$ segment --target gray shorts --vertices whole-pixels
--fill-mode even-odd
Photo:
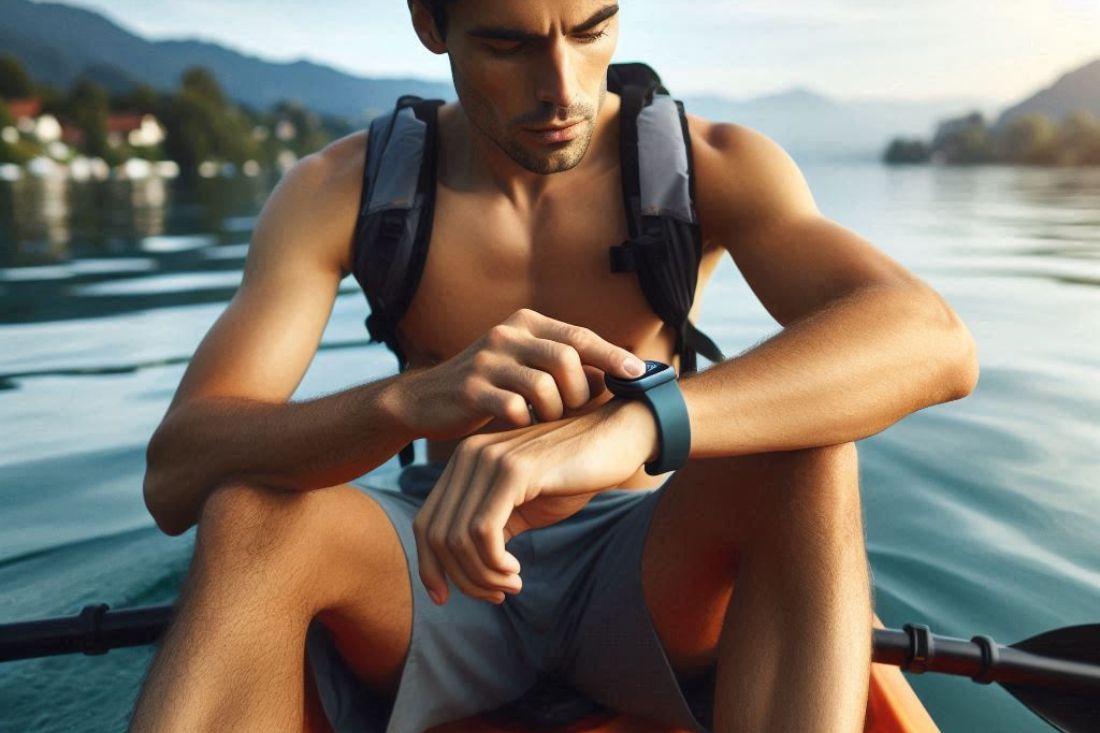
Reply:
[[[413,624],[411,642],[395,699],[381,696],[364,687],[344,663],[323,626],[314,622],[307,637],[307,652],[318,685],[322,705],[336,733],[419,733],[433,726],[497,708],[520,697],[547,678],[565,681],[567,692],[618,710],[698,733],[709,730],[713,695],[713,672],[691,681],[678,679],[663,650],[644,601],[641,579],[643,545],[654,507],[668,480],[657,489],[614,489],[597,494],[584,508],[561,522],[521,534],[506,544],[523,566],[523,590],[497,605],[469,597],[452,585],[446,605],[434,605],[420,580],[412,521],[445,466],[431,462],[364,476],[353,483],[380,504],[396,528],[405,552],[413,591]]]

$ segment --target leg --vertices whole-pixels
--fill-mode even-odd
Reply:
[[[858,489],[858,463],[854,443],[824,448],[691,462],[670,480],[654,511],[643,554],[643,591],[664,650],[678,675],[689,676],[717,662],[714,731],[861,731],[865,711],[870,663],[871,599]]]
[[[395,531],[381,508],[362,492],[344,485],[305,493],[292,493],[245,486],[219,488],[208,500],[199,523],[194,559],[178,605],[178,613],[153,663],[131,722],[131,731],[303,730],[307,708],[303,653],[307,624],[316,616],[332,629],[339,649],[361,679],[374,688],[391,694],[396,689],[411,635],[411,594],[405,557]],[[316,721],[315,703],[309,718]]]

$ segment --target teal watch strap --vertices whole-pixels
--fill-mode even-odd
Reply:
[[[612,393],[623,398],[639,400],[647,404],[655,419],[659,441],[659,453],[655,459],[645,464],[645,472],[650,475],[658,475],[678,469],[686,463],[690,452],[691,440],[689,416],[683,396],[671,365],[646,359],[646,374],[632,381],[605,375],[605,383]]]

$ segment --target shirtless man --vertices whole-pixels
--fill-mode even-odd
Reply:
[[[422,43],[434,53],[448,53],[459,99],[440,110],[440,163],[434,233],[423,278],[400,331],[411,363],[408,372],[313,400],[288,402],[315,352],[349,261],[366,148],[364,133],[344,138],[300,162],[275,189],[257,224],[241,288],[201,344],[150,447],[144,496],[159,527],[176,535],[198,522],[195,554],[175,620],[153,665],[132,720],[133,731],[324,730],[327,726],[302,655],[308,625],[316,618],[332,633],[342,657],[369,690],[396,695],[411,635],[414,591],[420,583],[443,609],[473,599],[486,610],[522,596],[522,569],[504,542],[565,520],[607,488],[661,489],[644,542],[640,585],[661,646],[678,678],[716,664],[714,731],[859,731],[868,693],[871,605],[854,444],[919,409],[969,395],[979,377],[974,342],[954,312],[932,289],[859,236],[821,216],[797,166],[773,141],[744,127],[689,117],[704,247],[693,320],[713,269],[728,254],[782,331],[746,353],[680,380],[691,423],[691,457],[671,478],[649,476],[641,468],[658,451],[654,420],[644,405],[611,398],[599,379],[604,371],[630,378],[621,361],[630,355],[676,364],[673,335],[647,305],[635,277],[610,274],[606,247],[627,238],[619,184],[616,95],[606,92],[606,71],[617,42],[618,16],[610,0],[459,0],[445,4],[411,0],[412,21]],[[428,460],[447,465],[414,523],[419,576],[413,578],[387,513],[350,482],[384,463],[413,438],[428,438]],[[583,120],[571,142],[551,144],[527,129]]]

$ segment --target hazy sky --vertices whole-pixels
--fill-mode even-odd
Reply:
[[[738,97],[802,86],[840,97],[886,96],[912,98],[964,95],[1009,102],[1050,83],[1061,73],[1100,56],[1100,0],[773,0],[621,0],[621,36],[616,60],[645,60],[655,67],[675,93],[710,92]],[[66,1],[100,10],[124,26],[150,38],[203,37],[272,60],[310,59],[358,74],[450,78],[446,62],[421,48],[410,27],[405,0],[84,0]]]

